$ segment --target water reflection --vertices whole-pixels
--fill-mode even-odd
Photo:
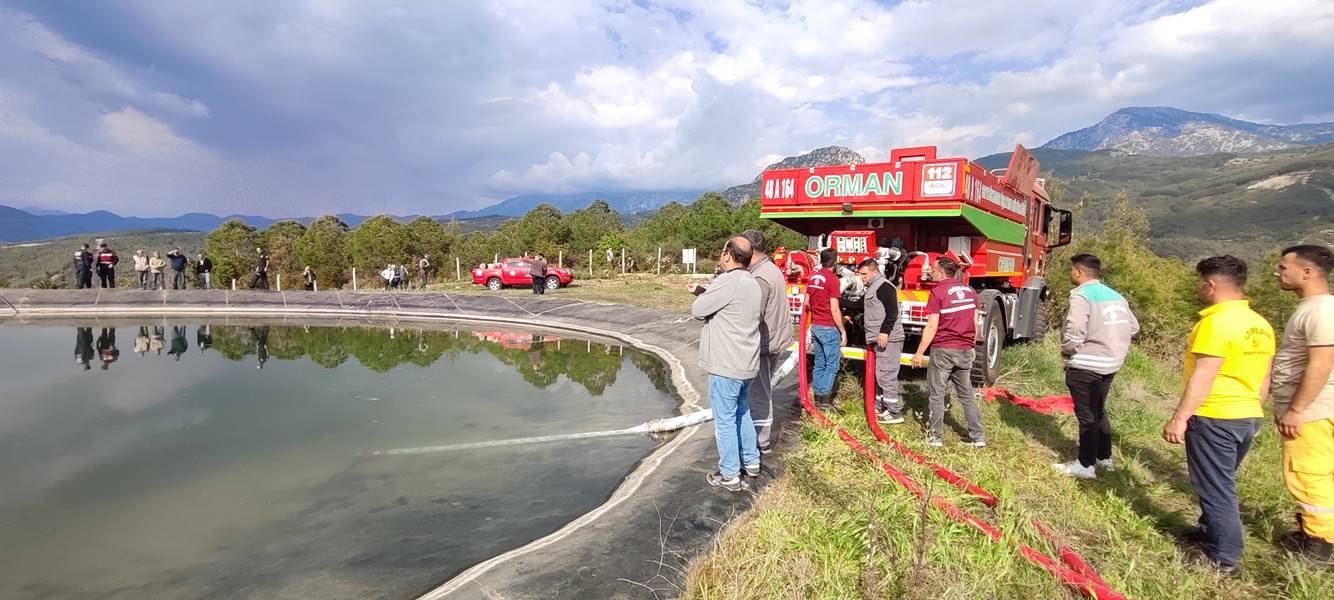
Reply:
[[[563,377],[578,384],[592,395],[599,395],[615,383],[626,350],[620,346],[584,340],[571,340],[543,333],[490,330],[460,330],[438,331],[421,329],[348,327],[271,327],[267,325],[241,326],[203,324],[195,326],[195,343],[201,354],[211,350],[232,361],[253,361],[256,369],[263,369],[271,357],[284,361],[307,359],[324,368],[334,369],[351,358],[374,372],[388,372],[402,365],[431,366],[443,358],[453,359],[461,355],[485,351],[516,370],[524,381],[545,390]],[[175,361],[188,360],[188,325],[160,323],[137,326],[133,352],[140,356],[161,356],[165,354]],[[632,362],[650,376],[658,390],[670,394],[670,374],[663,363],[640,353],[631,353]],[[102,328],[96,347],[105,370],[120,357],[116,344],[116,328]],[[92,328],[77,327],[75,357],[86,370],[92,367]]]
[[[626,427],[669,414],[677,407],[668,393],[669,369],[651,355],[610,344],[538,333],[495,330],[234,325],[126,321],[118,327],[0,327],[0,514],[0,598],[369,598],[409,598],[468,566],[553,531],[597,505],[660,440],[633,436],[479,450],[439,456],[369,458],[366,450],[470,443]],[[75,369],[69,368],[69,333],[75,334]],[[118,342],[132,342],[134,351],[122,359]]]

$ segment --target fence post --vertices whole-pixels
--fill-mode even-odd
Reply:
[[[276,274],[276,284],[277,290],[275,291],[282,291],[281,284],[281,273],[277,273],[279,274]]]
[[[319,292],[318,291],[318,281],[316,280],[312,280],[313,291]]]
[[[657,269],[657,275],[661,275],[661,268],[662,248],[658,246],[657,253],[657,263],[656,261]]]
[[[558,267],[563,268],[563,249],[558,251]]]
[[[358,287],[356,268],[354,266],[352,269],[352,278],[353,290],[356,291]]]
[[[498,253],[494,255],[493,261],[494,263],[498,263]]]
[[[461,261],[460,257],[456,256],[456,280],[461,280]]]
[[[589,269],[589,278],[592,279],[593,277],[593,251],[591,248],[589,251],[588,267]]]
[[[232,291],[236,291],[236,279],[232,277],[231,282],[231,289]]]
[[[624,275],[626,274],[625,251],[624,247],[620,251],[621,257],[621,274]]]

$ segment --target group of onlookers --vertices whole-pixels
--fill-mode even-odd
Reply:
[[[165,290],[165,275],[168,267],[172,275],[172,289],[186,289],[186,271],[193,264],[197,285],[200,289],[211,289],[212,261],[200,253],[194,261],[190,261],[178,247],[168,252],[165,259],[156,250],[147,256],[144,250],[137,250],[133,256],[133,268],[136,274],[139,290]],[[119,262],[119,255],[105,243],[101,243],[97,252],[90,251],[87,243],[74,252],[73,261],[76,289],[92,288],[92,275],[95,268],[102,288],[116,288],[115,269]]]
[[[1161,435],[1168,443],[1185,445],[1188,476],[1202,510],[1197,526],[1187,537],[1199,546],[1206,564],[1233,573],[1242,557],[1243,533],[1235,475],[1261,425],[1263,403],[1271,397],[1283,449],[1282,470],[1285,484],[1300,506],[1299,528],[1283,538],[1285,544],[1321,565],[1330,565],[1334,531],[1334,298],[1328,290],[1334,255],[1322,246],[1300,245],[1284,249],[1275,274],[1281,288],[1301,298],[1278,340],[1266,319],[1251,309],[1243,294],[1247,278],[1246,263],[1232,255],[1207,258],[1196,264],[1197,295],[1204,308],[1187,341],[1181,398]],[[709,484],[734,491],[745,488],[741,476],[759,477],[762,454],[769,452],[773,407],[770,379],[777,355],[788,348],[793,338],[783,275],[766,255],[763,235],[750,231],[728,239],[719,256],[719,273],[707,287],[691,283],[693,317],[704,321],[699,347],[700,364],[709,375],[709,399],[713,412],[720,467],[706,478]],[[1078,424],[1078,456],[1055,466],[1059,472],[1082,479],[1095,479],[1098,471],[1113,471],[1111,426],[1106,404],[1112,382],[1123,365],[1140,326],[1125,297],[1101,282],[1102,263],[1096,256],[1080,254],[1071,258],[1072,289],[1060,350]],[[977,292],[956,278],[962,265],[943,255],[927,266],[933,286],[925,308],[927,322],[910,363],[927,369],[929,418],[926,424],[927,446],[941,447],[946,398],[951,387],[964,411],[970,447],[985,448],[983,425],[970,381],[976,342]],[[868,349],[876,355],[876,418],[890,425],[905,422],[897,377],[905,335],[898,313],[898,294],[876,260],[870,258],[855,267],[862,284],[863,320]],[[831,399],[841,351],[848,338],[840,304],[842,285],[833,271],[838,253],[828,248],[820,253],[821,268],[808,279],[807,291],[813,356],[812,389],[816,406],[836,410]]]

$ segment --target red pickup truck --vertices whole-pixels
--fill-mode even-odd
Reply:
[[[473,268],[472,275],[474,284],[484,285],[492,291],[497,291],[506,286],[532,287],[532,281],[528,260],[515,258],[508,258],[499,263],[484,264]],[[554,290],[568,285],[574,280],[571,272],[560,267],[548,266],[545,282],[547,289]]]

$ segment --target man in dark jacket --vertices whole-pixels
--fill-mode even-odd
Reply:
[[[197,256],[194,266],[197,278],[197,287],[204,289],[211,289],[211,273],[213,266],[212,261],[200,253]]]
[[[89,245],[85,243],[81,245],[80,249],[74,252],[73,256],[76,284],[77,289],[91,288],[91,275],[94,262],[94,255],[89,249]]]
[[[267,272],[269,267],[269,258],[262,248],[257,247],[256,250],[258,257],[253,278],[249,289],[260,289],[269,290],[269,284],[267,276]]]
[[[119,263],[119,258],[117,254],[109,248],[107,244],[104,243],[100,245],[99,251],[96,257],[96,265],[101,287],[104,288],[116,288],[115,271],[115,266]]]
[[[179,248],[174,248],[168,255],[169,263],[173,273],[173,277],[172,290],[181,290],[186,289],[185,272],[188,260]]]
[[[530,274],[532,279],[533,293],[540,295],[544,293],[546,286],[547,263],[541,255],[538,255],[529,261],[530,267]]]

